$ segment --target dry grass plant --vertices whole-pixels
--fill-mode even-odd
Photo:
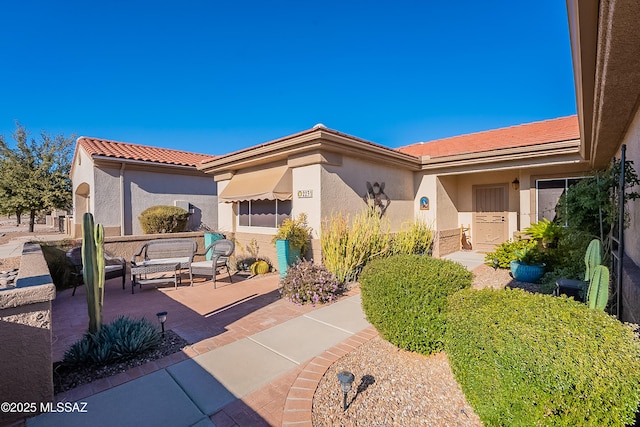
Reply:
[[[373,214],[366,209],[358,214],[350,221],[349,215],[344,213],[333,213],[330,218],[323,222],[321,237],[321,244],[323,256],[323,263],[327,269],[335,275],[339,281],[344,283],[356,280],[359,273],[369,260],[385,255],[390,251],[390,225],[388,220]]]

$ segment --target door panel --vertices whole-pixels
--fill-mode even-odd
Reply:
[[[498,184],[500,185],[480,186],[473,186],[474,204],[474,230],[473,234],[475,242],[472,241],[474,249],[483,252],[493,251],[497,245],[507,240],[508,228],[507,202],[508,188],[507,184]]]

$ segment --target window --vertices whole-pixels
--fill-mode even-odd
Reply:
[[[243,201],[239,202],[238,217],[238,226],[265,227],[277,228],[283,221],[291,216],[292,202],[289,200],[254,200],[250,201]]]
[[[561,196],[570,189],[570,187],[582,179],[583,178],[563,178],[559,179],[552,179],[536,180],[537,205],[537,222],[545,218],[552,221],[556,218],[556,208]]]

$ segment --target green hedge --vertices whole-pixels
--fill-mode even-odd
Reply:
[[[445,342],[452,369],[468,400],[486,426],[621,426],[633,422],[636,409],[640,400],[640,343],[630,326],[623,324],[602,312],[588,309],[585,305],[569,299],[529,293],[516,289],[500,291],[482,290],[466,290],[449,297],[449,311]]]
[[[153,206],[144,210],[139,217],[139,221],[144,234],[167,233],[176,233],[185,231],[189,217],[189,213],[184,209],[174,206]]]
[[[363,309],[370,323],[374,325],[383,338],[400,348],[425,354],[430,354],[442,350],[447,302],[447,297],[457,291],[471,286],[472,276],[462,265],[447,260],[435,259],[428,256],[410,255],[396,255],[389,258],[374,260],[364,268],[360,276],[360,283]]]

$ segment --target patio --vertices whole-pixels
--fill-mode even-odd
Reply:
[[[108,323],[122,315],[134,318],[144,317],[153,322],[157,322],[156,312],[168,311],[166,328],[172,330],[192,344],[186,351],[189,356],[197,355],[245,337],[311,311],[314,307],[294,305],[280,299],[278,288],[279,275],[275,274],[252,277],[236,274],[231,285],[226,274],[218,277],[218,288],[214,289],[211,281],[196,277],[192,288],[184,278],[177,290],[170,284],[137,288],[135,294],[131,294],[130,277],[127,277],[125,290],[121,289],[121,281],[114,279],[106,282],[103,311],[103,323]],[[69,346],[82,337],[88,325],[86,286],[77,288],[75,297],[71,295],[71,289],[58,292],[52,306],[53,362],[61,360]]]

